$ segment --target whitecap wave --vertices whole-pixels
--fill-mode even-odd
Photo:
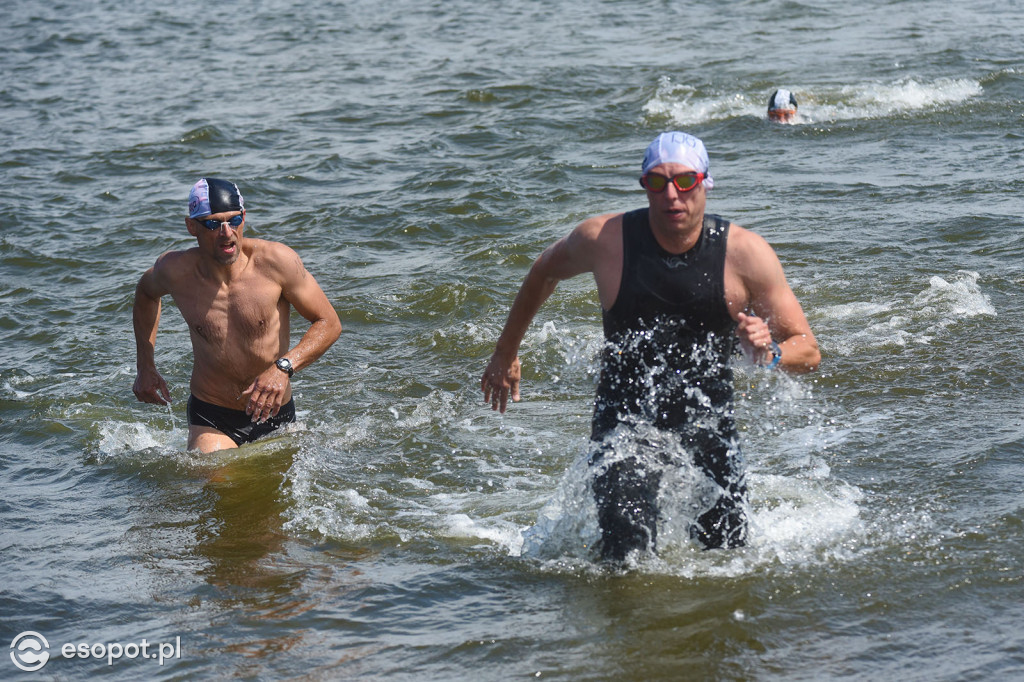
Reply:
[[[925,82],[914,78],[904,78],[890,83],[865,83],[839,87],[809,85],[791,88],[799,101],[799,112],[794,124],[806,124],[836,121],[881,118],[908,114],[960,104],[980,95],[983,90],[982,83],[973,79],[941,78]],[[662,76],[653,96],[643,106],[644,116],[656,119],[666,119],[673,125],[684,127],[743,117],[765,118],[768,93],[706,94],[689,85],[674,83],[670,77]]]
[[[821,312],[826,318],[842,321],[857,317],[863,318],[860,330],[836,341],[836,347],[841,352],[862,352],[864,347],[891,346],[906,346],[912,343],[928,344],[944,329],[963,320],[983,315],[996,316],[997,311],[979,283],[980,274],[972,271],[959,271],[949,279],[936,275],[930,277],[927,286],[916,294],[907,294],[889,301],[868,301],[852,302],[824,308]]]

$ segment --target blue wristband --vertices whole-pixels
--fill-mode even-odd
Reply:
[[[782,352],[778,343],[773,340],[770,347],[773,355],[773,357],[770,363],[763,366],[769,369],[775,369],[778,365],[782,356]]]

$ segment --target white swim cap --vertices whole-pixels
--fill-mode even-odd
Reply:
[[[678,163],[683,164],[705,175],[704,184],[707,190],[713,188],[714,182],[709,173],[709,158],[703,142],[699,138],[683,132],[674,131],[660,134],[648,147],[645,153],[642,166],[642,174],[646,175],[650,169],[665,163]]]

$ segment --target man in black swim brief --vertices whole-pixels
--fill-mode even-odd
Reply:
[[[259,423],[253,422],[251,417],[243,411],[227,408],[203,401],[190,395],[187,405],[188,425],[193,426],[210,427],[226,434],[239,446],[245,443],[249,443],[269,434],[288,424],[295,422],[296,418],[294,399],[282,406],[277,415]]]
[[[296,252],[282,243],[244,237],[247,211],[237,184],[218,178],[201,178],[190,188],[186,228],[197,244],[188,250],[166,252],[142,275],[136,289],[133,318],[137,350],[137,376],[132,389],[139,401],[163,405],[170,404],[170,390],[155,366],[155,345],[163,295],[170,294],[189,329],[194,359],[190,384],[188,448],[206,452],[239,446],[295,420],[291,381],[294,375],[316,361],[338,338],[342,329],[337,313]],[[290,321],[292,308],[311,324],[297,344],[291,347]]]

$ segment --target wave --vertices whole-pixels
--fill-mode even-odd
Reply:
[[[860,330],[841,338],[836,348],[842,353],[860,353],[865,348],[891,345],[905,346],[912,342],[918,344],[929,344],[944,329],[964,320],[980,316],[994,316],[998,313],[979,284],[979,272],[960,271],[948,279],[935,275],[930,278],[926,288],[915,294],[906,293],[898,299],[886,301],[854,301],[824,308],[821,312],[826,319],[837,321],[858,319],[862,321]]]
[[[794,124],[804,124],[892,117],[957,105],[979,96],[983,91],[983,85],[977,80],[944,78],[928,81],[905,78],[889,83],[866,83],[839,87],[810,85],[790,87],[799,101],[799,114]],[[653,97],[643,106],[643,114],[650,119],[668,120],[672,125],[689,126],[738,118],[753,117],[764,119],[768,92],[751,93],[747,92],[707,95],[691,85],[674,83],[670,77],[662,76]]]

